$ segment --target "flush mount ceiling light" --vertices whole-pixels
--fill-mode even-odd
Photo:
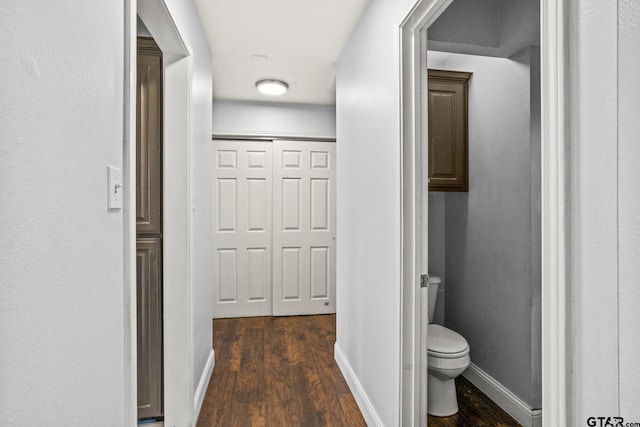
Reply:
[[[262,93],[268,95],[281,95],[285,93],[288,89],[289,85],[283,81],[279,80],[271,79],[266,79],[255,82],[255,87]]]

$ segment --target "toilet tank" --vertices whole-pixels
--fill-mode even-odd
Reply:
[[[428,292],[428,322],[433,323],[435,312],[435,308],[438,294],[438,290],[441,282],[441,278],[437,276],[433,276],[429,275]]]

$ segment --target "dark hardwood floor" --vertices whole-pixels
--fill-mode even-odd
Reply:
[[[428,427],[511,427],[520,426],[520,424],[499,407],[465,378],[462,376],[456,377],[456,392],[458,399],[459,412],[453,416],[447,417],[438,417],[428,416]]]
[[[333,358],[335,338],[335,315],[317,315],[315,316],[265,317],[230,319],[216,319],[213,323],[216,363],[197,423],[198,427],[220,426],[225,427],[252,427],[263,426],[284,427],[367,426]],[[428,427],[509,427],[520,425],[464,378],[457,377],[457,391],[460,410],[456,415],[444,418],[429,417]]]
[[[232,319],[215,319],[214,324],[214,348],[216,352],[216,363],[198,420],[198,427],[215,426],[231,427],[236,426],[367,426],[333,358],[333,348],[335,341],[335,315],[318,315],[316,316],[264,317]]]

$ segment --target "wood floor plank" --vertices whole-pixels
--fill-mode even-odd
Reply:
[[[213,426],[264,427],[326,426],[347,427],[367,426],[333,358],[333,349],[335,341],[335,315],[319,315],[315,316],[269,317],[233,319],[215,319],[214,324],[214,346],[216,353],[216,364],[203,404],[197,425],[201,427]]]
[[[517,427],[521,425],[474,386],[463,376],[459,376],[456,380],[456,391],[458,399],[459,413],[449,417],[428,417],[428,427]]]
[[[252,419],[255,412],[259,413],[259,408],[265,405],[264,389],[258,385],[264,381],[264,365],[261,360],[263,356],[257,352],[262,347],[263,339],[263,332],[260,328],[249,325],[244,332],[240,356],[240,369],[237,375],[237,380],[234,392],[234,401],[231,425],[241,425],[249,414]]]

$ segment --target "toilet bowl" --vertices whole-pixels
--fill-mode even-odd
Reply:
[[[467,340],[456,332],[443,326],[432,323],[438,289],[441,280],[436,276],[430,277],[428,290],[429,294],[429,324],[427,328],[428,381],[428,402],[427,411],[430,415],[442,417],[451,416],[458,412],[458,408],[455,383],[455,378],[467,368],[470,362],[469,354],[470,350]]]

